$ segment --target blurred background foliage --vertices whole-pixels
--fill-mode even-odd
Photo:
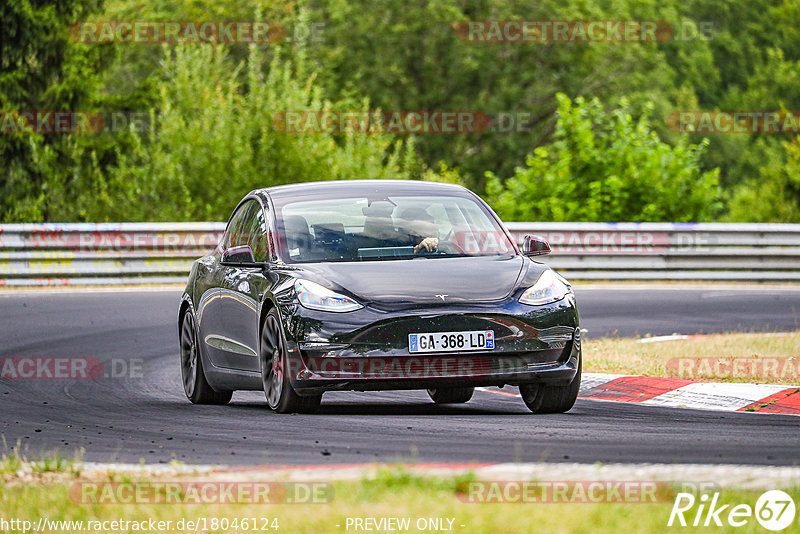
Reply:
[[[89,135],[0,134],[0,222],[73,221],[224,220],[242,195],[254,188],[295,181],[356,178],[409,178],[460,182],[484,196],[506,220],[645,221],[751,221],[800,222],[800,139],[787,135],[744,134],[682,135],[667,129],[667,118],[674,110],[800,110],[800,0],[545,0],[535,3],[519,0],[298,0],[293,2],[264,0],[3,0],[0,4],[0,110],[89,110],[146,117],[142,123]],[[506,118],[487,132],[439,135],[286,134],[272,127],[273,113],[288,110],[475,110]],[[82,44],[69,39],[67,27],[78,20],[255,20],[279,20],[287,29],[286,38],[277,45]],[[483,19],[566,20],[666,20],[677,29],[673,40],[657,43],[474,43],[458,39],[453,23]]]

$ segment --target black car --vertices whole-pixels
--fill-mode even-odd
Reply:
[[[565,412],[573,406],[579,391],[582,359],[578,313],[572,288],[563,278],[531,257],[549,252],[549,245],[540,238],[527,235],[521,251],[492,209],[475,194],[457,185],[419,181],[352,180],[291,184],[252,191],[235,208],[216,251],[194,262],[178,314],[182,377],[186,394],[193,403],[226,404],[235,390],[264,390],[270,408],[280,413],[314,411],[326,391],[426,389],[434,403],[465,403],[478,386],[519,386],[523,402],[535,413]]]

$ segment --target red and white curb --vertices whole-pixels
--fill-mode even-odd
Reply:
[[[800,386],[762,384],[698,382],[686,379],[589,373],[583,373],[579,397],[587,399],[637,403],[648,405],[727,411],[740,411],[800,415]]]

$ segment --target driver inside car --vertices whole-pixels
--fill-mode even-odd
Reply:
[[[425,209],[416,207],[411,207],[404,210],[400,216],[404,224],[404,229],[408,236],[410,242],[414,247],[414,254],[428,252],[433,252],[438,250],[439,242],[439,229],[433,217]]]

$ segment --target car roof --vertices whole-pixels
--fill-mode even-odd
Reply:
[[[465,193],[467,189],[457,184],[416,180],[374,179],[359,180],[335,180],[295,183],[275,186],[260,189],[253,192],[265,194],[278,198],[288,198],[296,196],[315,195],[335,192],[339,194],[349,194],[360,195],[371,192],[378,192],[384,194],[398,193],[402,194],[417,193],[423,194],[436,192]]]

